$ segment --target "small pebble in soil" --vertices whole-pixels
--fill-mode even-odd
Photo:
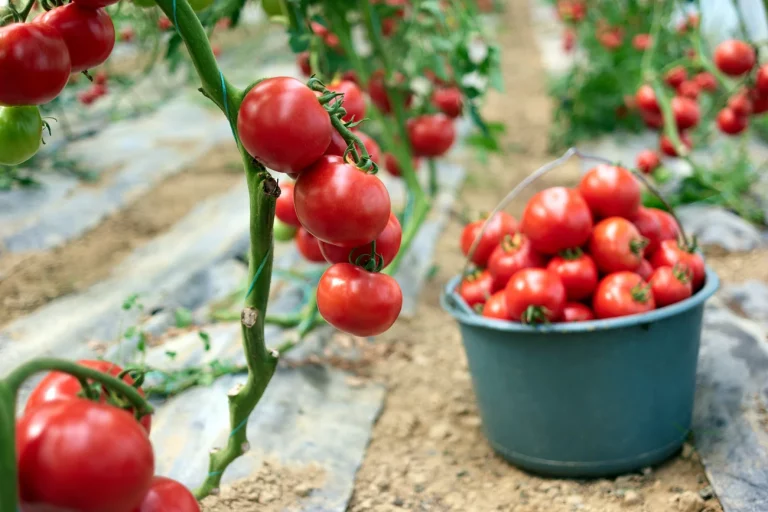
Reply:
[[[708,500],[714,497],[715,494],[713,489],[711,485],[699,490],[699,496],[704,500]]]
[[[570,495],[572,496],[568,496],[565,500],[567,504],[578,507],[578,506],[582,505],[584,500],[582,496],[578,495]]]
[[[686,491],[681,494],[670,499],[670,502],[675,505],[677,511],[682,512],[701,512],[705,507],[705,502],[698,494],[690,491]]]
[[[402,499],[398,497],[396,497],[393,501],[393,503],[395,506],[402,507],[405,505],[405,501]]]
[[[694,448],[691,444],[687,443],[684,443],[682,449],[681,453],[681,457],[684,459],[690,459],[692,456],[694,452]]]
[[[642,503],[643,499],[640,493],[636,491],[632,490],[628,490],[624,495],[623,504],[630,507],[638,505]]]

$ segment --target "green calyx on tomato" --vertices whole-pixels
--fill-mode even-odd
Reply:
[[[19,107],[0,107],[0,164],[7,165],[17,165],[26,161],[36,154],[40,147],[42,135],[43,123],[39,110],[37,106],[23,106]]]
[[[502,239],[501,244],[502,249],[505,253],[509,253],[518,251],[522,247],[524,240],[522,234],[518,233],[513,234],[515,235],[506,234]]]
[[[678,262],[673,267],[673,273],[676,279],[682,283],[685,284],[692,282],[692,272],[690,268],[686,265]]]
[[[644,237],[640,239],[634,239],[630,241],[630,251],[634,254],[640,256],[644,254],[645,249],[649,242],[649,240]]]
[[[549,317],[550,313],[548,309],[542,306],[530,305],[526,309],[521,317],[521,322],[529,325],[546,324],[550,323]]]
[[[633,299],[636,302],[644,304],[648,302],[651,297],[651,286],[643,282],[633,286],[630,292]]]
[[[575,248],[570,248],[562,250],[559,254],[562,258],[570,261],[580,259],[584,254],[583,250],[579,247],[573,247]]]

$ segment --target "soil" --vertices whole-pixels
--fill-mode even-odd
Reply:
[[[240,156],[234,145],[229,143],[213,149],[193,166],[167,178],[126,208],[105,219],[97,226],[77,239],[51,251],[36,253],[0,255],[0,326],[41,306],[54,299],[86,288],[109,275],[110,271],[135,249],[167,230],[187,214],[201,201],[211,196],[225,192],[241,180]]]
[[[691,447],[686,445],[684,453],[658,468],[612,480],[582,481],[551,480],[535,477],[514,468],[495,455],[483,435],[458,329],[438,306],[439,293],[446,282],[459,272],[464,262],[456,246],[463,225],[456,219],[448,225],[435,252],[440,255],[438,273],[423,291],[416,317],[399,321],[393,329],[379,338],[378,343],[389,346],[389,355],[375,363],[366,371],[373,378],[385,382],[389,388],[385,409],[373,432],[373,437],[356,482],[350,511],[426,510],[548,512],[592,511],[609,512],[631,510],[651,512],[722,510],[716,498],[712,498],[704,471]],[[481,168],[472,163],[474,174],[484,174],[483,182],[469,181],[460,199],[470,210],[496,203],[523,177],[552,158],[546,151],[551,106],[545,91],[545,76],[529,24],[528,0],[507,1],[502,39],[502,66],[506,75],[505,93],[492,95],[485,109],[489,118],[507,123],[506,145],[525,149],[496,158]],[[578,170],[574,164],[542,181],[537,188],[574,179]],[[510,213],[519,213],[525,196],[509,208]]]
[[[230,486],[225,486],[219,495],[206,498],[202,502],[203,512],[248,512],[291,511],[300,510],[294,506],[301,498],[309,495],[313,490],[321,487],[324,479],[324,471],[316,466],[284,466],[272,461],[265,461],[257,473],[248,479],[239,481]]]
[[[705,251],[707,264],[711,266],[717,273],[721,280],[728,283],[736,283],[751,280],[758,280],[768,283],[768,249],[760,249],[749,252],[739,253],[728,253],[721,249],[717,248],[712,248]]]

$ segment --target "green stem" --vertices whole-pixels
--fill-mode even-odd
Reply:
[[[16,398],[15,393],[6,381],[0,381],[0,473],[2,477],[0,481],[0,512],[17,512],[18,508],[18,487],[17,460],[15,446],[15,404]]]
[[[431,158],[428,161],[429,183],[429,196],[433,199],[435,197],[438,191],[437,170],[436,161]]]
[[[431,203],[422,196],[417,196],[414,204],[413,213],[409,219],[403,231],[401,248],[396,256],[390,264],[382,273],[389,275],[394,275],[397,271],[406,253],[408,248],[417,234],[431,208]]]
[[[670,139],[679,157],[686,158],[689,153],[688,147],[683,144],[678,131],[671,105],[670,99],[668,98],[658,77],[654,76],[652,80],[652,86],[656,95],[657,100],[662,112],[664,122],[664,126],[663,130],[665,135]]]

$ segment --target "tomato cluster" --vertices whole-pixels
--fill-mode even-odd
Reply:
[[[673,216],[662,210],[642,207],[640,184],[628,169],[612,165],[599,165],[585,173],[577,188],[552,187],[535,194],[526,205],[520,222],[502,211],[488,221],[485,230],[480,234],[486,219],[478,220],[465,226],[461,239],[461,250],[478,268],[461,280],[458,291],[465,302],[486,317],[526,323],[569,322],[624,316],[642,313],[686,299],[704,285],[705,267],[701,254],[678,244],[679,230]]]
[[[149,415],[136,420],[133,411],[106,389],[100,386],[84,390],[78,378],[65,373],[51,372],[32,391],[16,429],[16,447],[21,511],[54,510],[75,510],[82,512],[156,512],[172,510],[180,512],[200,512],[200,507],[192,494],[182,484],[170,479],[154,475],[154,453],[149,437],[151,422]],[[123,379],[128,385],[136,384],[118,365],[104,361],[84,360],[79,364]]]
[[[319,313],[334,327],[357,336],[373,336],[386,331],[398,317],[402,306],[402,293],[395,279],[379,272],[391,262],[399,251],[402,235],[400,223],[392,212],[389,194],[382,181],[374,174],[358,166],[347,150],[347,143],[333,126],[329,113],[318,100],[316,93],[303,83],[293,78],[277,77],[263,80],[247,93],[242,103],[237,122],[239,135],[244,147],[256,159],[273,170],[289,174],[296,182],[284,182],[276,204],[275,216],[281,223],[274,234],[283,240],[295,237],[298,250],[308,261],[332,263],[318,283],[317,300]],[[339,100],[344,109],[343,120],[351,122],[364,118],[366,105],[360,88],[353,81],[339,81],[331,84],[326,90],[344,95],[329,102],[331,110]],[[377,142],[357,129],[355,135],[365,147],[372,161],[382,160]]]
[[[16,165],[29,159],[39,150],[43,124],[37,106],[49,102],[58,96],[67,84],[71,73],[83,71],[101,64],[110,56],[115,43],[115,31],[113,23],[104,8],[118,0],[74,0],[70,3],[56,7],[44,13],[28,23],[14,23],[0,28],[0,140],[12,142],[0,146],[0,164]]]

